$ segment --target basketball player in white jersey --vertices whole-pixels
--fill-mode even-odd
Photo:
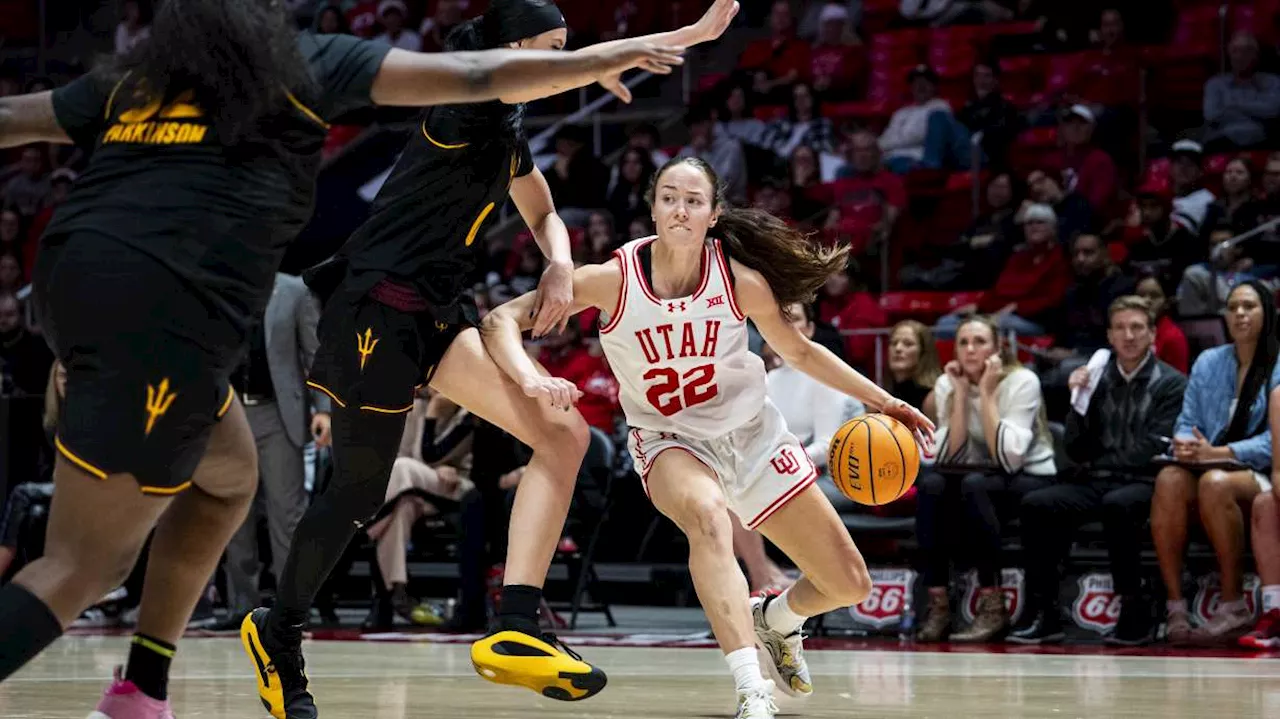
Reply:
[[[746,320],[752,320],[770,346],[789,364],[872,408],[901,420],[926,444],[932,441],[933,424],[913,408],[896,399],[805,336],[787,320],[783,307],[811,300],[829,276],[844,269],[848,250],[820,248],[767,212],[727,208],[716,173],[702,160],[685,158],[669,161],[655,177],[648,196],[658,234],[623,245],[609,263],[580,267],[574,275],[575,311],[595,306],[602,311],[601,344],[622,388],[621,400],[630,428],[629,445],[649,498],[689,537],[691,572],[697,592],[736,681],[739,719],[775,717],[774,684],[788,695],[806,697],[812,690],[799,631],[807,618],[861,602],[872,589],[866,565],[838,515],[815,482],[818,473],[766,394],[764,363],[748,350]],[[581,395],[571,382],[542,375],[521,346],[521,332],[532,328],[533,293],[495,309],[484,321],[483,334],[488,353],[528,394],[567,410]],[[734,557],[729,508],[750,528],[760,530],[796,563],[805,575],[781,595],[747,600],[748,585]],[[761,658],[773,679],[761,677]]]

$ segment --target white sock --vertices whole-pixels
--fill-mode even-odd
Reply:
[[[790,587],[780,595],[771,600],[767,605],[765,611],[765,621],[769,627],[785,636],[792,634],[800,629],[808,618],[793,611],[789,603]]]
[[[1264,613],[1273,609],[1280,609],[1280,584],[1275,585],[1264,585],[1262,588],[1262,605]]]
[[[739,694],[747,693],[764,683],[756,647],[747,647],[729,653],[724,656],[734,678],[736,689]]]
[[[1166,600],[1166,610],[1168,614],[1181,613],[1187,613],[1186,599],[1181,599],[1179,600]]]

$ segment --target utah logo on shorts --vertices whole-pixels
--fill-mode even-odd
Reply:
[[[789,447],[784,447],[770,461],[773,468],[778,474],[787,475],[792,475],[797,473],[801,468],[800,464]]]
[[[379,340],[371,335],[371,328],[367,328],[363,335],[357,332],[357,348],[360,359],[360,370],[363,371],[368,358],[373,352]]]
[[[176,392],[170,392],[169,379],[164,377],[158,386],[147,384],[147,399],[145,407],[148,415],[144,430],[144,434],[148,436],[152,430],[156,421],[166,413],[176,397]]]

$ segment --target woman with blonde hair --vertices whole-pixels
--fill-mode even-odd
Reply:
[[[892,382],[888,388],[892,395],[924,411],[926,415],[936,419],[935,407],[931,397],[935,383],[942,373],[936,345],[932,332],[927,326],[917,320],[905,320],[896,324],[890,332],[888,346],[888,364]]]
[[[1001,340],[994,320],[979,315],[962,321],[957,330],[956,358],[947,363],[934,388],[938,419],[935,453],[923,459],[934,468],[918,479],[917,532],[922,556],[927,557],[922,577],[929,589],[929,611],[918,637],[922,641],[941,641],[950,635],[952,625],[948,593],[952,554],[969,557],[977,572],[979,595],[973,624],[966,630],[951,636],[952,641],[983,642],[998,638],[1008,629],[1009,619],[1000,585],[1001,518],[1015,511],[1024,493],[1049,485],[1056,473],[1052,440],[1045,420],[1040,382],[1035,373],[1021,366],[1011,346]],[[963,542],[968,551],[952,550]]]

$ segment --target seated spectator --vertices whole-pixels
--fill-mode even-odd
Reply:
[[[411,623],[422,625],[436,625],[442,623],[439,617],[428,605],[422,604],[408,594],[406,553],[413,526],[422,517],[436,515],[439,511],[433,499],[455,503],[474,486],[468,478],[474,420],[469,412],[429,389],[415,397],[413,409],[408,415],[397,458],[392,468],[385,501],[392,508],[366,530],[368,534],[377,544],[376,563],[387,592],[381,593],[365,626],[366,630],[390,629],[393,612]]]
[[[22,236],[22,219],[16,210],[5,209],[0,211],[0,253],[9,254],[21,254],[24,248],[24,244]]]
[[[640,123],[628,129],[627,146],[641,149],[650,153],[652,161],[655,167],[660,167],[672,158],[659,146],[661,138],[659,131],[654,125],[647,123]]]
[[[65,201],[78,176],[73,170],[64,167],[53,171],[50,176],[51,188],[44,207],[33,219],[27,232],[27,236],[18,255],[22,258],[24,276],[31,278],[40,240],[57,207]],[[0,218],[0,226],[4,222]],[[0,229],[1,237],[4,229]]]
[[[1170,316],[1171,302],[1169,298],[1170,294],[1160,276],[1148,273],[1140,277],[1137,283],[1135,293],[1147,300],[1157,317],[1155,329],[1154,351],[1158,359],[1185,374],[1190,370],[1188,342],[1184,332]]]
[[[1203,225],[1206,230],[1224,225],[1230,228],[1234,234],[1242,233],[1252,229],[1258,225],[1262,210],[1262,203],[1256,198],[1255,187],[1254,168],[1248,157],[1242,156],[1231,159],[1225,167],[1222,179],[1222,196],[1214,200],[1207,209]]]
[[[708,108],[696,105],[686,114],[685,123],[690,133],[690,142],[677,153],[677,157],[696,157],[710,164],[725,185],[728,201],[741,205],[747,198],[747,178],[744,152],[740,142],[717,131],[715,122]]]
[[[609,212],[602,210],[591,213],[587,223],[585,241],[582,245],[580,258],[574,259],[587,264],[601,264],[607,262],[614,250],[622,245],[616,228],[618,224]]]
[[[652,163],[651,154],[639,148],[630,147],[624,150],[617,164],[617,180],[610,190],[605,205],[610,211],[619,229],[624,228],[637,216],[647,215],[649,210],[645,197],[656,168]]]
[[[1076,191],[1088,201],[1095,215],[1106,216],[1116,198],[1119,187],[1119,173],[1109,154],[1095,145],[1094,140],[1096,121],[1093,111],[1083,104],[1076,104],[1065,110],[1059,124],[1059,140],[1062,146],[1060,151],[1050,158],[1048,165],[1060,169],[1065,191]]]
[[[976,316],[960,325],[956,343],[957,359],[948,362],[933,391],[938,411],[934,456],[923,457],[927,468],[917,482],[917,537],[924,562],[923,580],[929,591],[928,610],[917,639],[923,642],[951,641],[960,642],[985,642],[1001,637],[1010,623],[1000,584],[1001,519],[1011,517],[1024,493],[1050,485],[1056,471],[1052,439],[1043,412],[1039,378],[1018,363],[1013,347],[1001,341],[994,320]],[[951,560],[961,558],[971,561],[977,570],[979,593],[973,625],[961,633],[951,635],[952,621],[948,593]]]
[[[994,0],[899,0],[899,12],[903,20],[910,24],[923,24],[933,27],[944,27],[952,25],[982,24],[1009,20],[1013,18],[1013,12],[1003,4]]]
[[[815,90],[833,97],[855,96],[857,87],[862,83],[866,70],[867,58],[861,42],[853,31],[848,7],[830,2],[822,7],[819,18],[817,39],[811,50],[810,76]]]
[[[1203,149],[1198,143],[1188,140],[1181,140],[1173,144],[1171,175],[1173,183],[1173,193],[1170,234],[1165,243],[1170,246],[1167,256],[1174,260],[1174,267],[1178,273],[1194,262],[1202,261],[1207,255],[1207,248],[1200,238],[1209,207],[1216,199],[1214,194],[1203,186]]]
[[[1204,140],[1213,152],[1233,148],[1258,147],[1267,141],[1271,124],[1280,118],[1280,77],[1270,73],[1258,72],[1259,45],[1257,38],[1244,31],[1235,33],[1228,46],[1228,57],[1231,70],[1214,76],[1205,84],[1203,113],[1206,123]]]
[[[1153,355],[1155,313],[1143,298],[1124,295],[1110,304],[1107,334],[1111,355],[1081,412],[1076,404],[1066,419],[1065,462],[1052,486],[1027,492],[1021,499],[1021,522],[1029,601],[1020,624],[1008,637],[1011,642],[1025,644],[1060,642],[1064,637],[1059,603],[1060,563],[1065,560],[1076,527],[1099,518],[1103,523],[1115,592],[1121,599],[1121,615],[1109,643],[1135,646],[1151,640],[1151,604],[1141,591],[1140,554],[1153,492],[1154,469],[1150,459],[1165,448],[1162,438],[1172,432],[1187,384],[1186,377]]]
[[[851,268],[850,272],[838,273],[830,277],[820,292],[816,305],[819,328],[823,325],[829,325],[840,331],[852,331],[882,328],[888,326],[888,317],[875,295],[869,291],[861,278],[857,276],[857,268]],[[820,331],[814,340],[827,347],[847,362],[866,374],[870,374],[876,363],[876,346],[875,337],[869,334],[850,334],[842,337],[843,341],[835,346],[822,338]]]
[[[1239,640],[1240,646],[1250,649],[1261,650],[1280,648],[1280,500],[1274,492],[1259,492],[1252,502],[1251,544],[1260,579],[1262,600],[1261,615],[1254,629]],[[1273,458],[1280,453],[1280,406],[1280,388],[1271,392],[1269,406],[1269,424],[1272,440],[1272,452]],[[1273,486],[1280,486],[1280,464],[1273,461],[1271,480]]]
[[[12,294],[2,294],[0,298],[0,376],[4,377],[0,385],[0,394],[39,396],[44,390],[53,360],[53,356],[44,340],[34,335],[24,326],[21,305]]]
[[[24,527],[33,506],[38,504],[47,506],[52,496],[53,488],[50,464],[50,473],[34,481],[24,482],[13,488],[7,500],[3,502],[4,512],[0,517],[0,585],[11,567],[21,548],[19,544]],[[65,396],[66,372],[61,363],[54,362],[49,374],[44,394],[44,408],[42,424],[47,445],[46,449],[51,455],[62,401]]]
[[[764,147],[767,126],[765,122],[756,117],[751,96],[742,84],[735,83],[728,87],[718,112],[718,133],[736,139],[745,145],[756,147]]]
[[[958,119],[974,135],[982,133],[982,148],[990,166],[999,169],[1007,168],[1009,147],[1025,123],[1018,110],[1001,92],[999,80],[999,64],[993,61],[979,61],[973,66],[970,98],[958,115]]]
[[[806,145],[799,145],[792,153],[789,161],[788,184],[791,197],[791,205],[792,215],[796,220],[814,227],[822,227],[828,205],[823,200],[823,195],[820,159],[818,153]]]
[[[1271,437],[1267,422],[1267,400],[1280,381],[1280,369],[1276,362],[1278,341],[1275,303],[1268,290],[1256,283],[1242,283],[1231,292],[1227,308],[1227,328],[1232,343],[1204,351],[1195,362],[1175,427],[1171,449],[1174,462],[1161,469],[1156,479],[1151,518],[1156,553],[1167,596],[1167,632],[1171,644],[1219,640],[1244,631],[1253,620],[1243,596],[1243,566],[1244,520],[1240,505],[1273,488],[1268,476],[1272,465]],[[1195,510],[1216,553],[1221,574],[1221,601],[1215,615],[1205,627],[1192,630],[1183,593],[1183,556],[1186,546],[1188,520]]]
[[[921,410],[932,419],[936,419],[936,410],[932,395],[933,389],[941,373],[939,358],[935,340],[930,329],[922,323],[915,320],[905,320],[896,324],[890,332],[888,340],[888,366],[891,382],[888,388],[891,395]]]
[[[442,52],[445,48],[445,40],[455,27],[459,25],[466,19],[465,15],[469,4],[468,0],[436,0],[435,11],[430,17],[424,18],[419,30],[419,34],[421,38],[421,52]]]
[[[557,208],[591,209],[605,206],[605,194],[608,184],[608,171],[588,146],[589,137],[585,127],[566,125],[559,130],[554,139],[555,159],[545,175],[546,180]],[[566,220],[578,224],[580,220],[574,221],[566,216]]]
[[[880,149],[873,134],[865,130],[853,132],[848,142],[848,163],[837,172],[838,181],[829,189],[834,193],[830,198],[833,209],[828,218],[828,226],[835,228],[842,234],[850,234],[855,242],[881,242],[890,236],[898,218],[907,206],[906,187],[901,177],[885,169],[881,162]]]
[[[808,82],[801,81],[792,84],[788,118],[768,122],[763,138],[764,146],[773,151],[778,158],[787,159],[798,146],[806,146],[818,152],[831,152],[835,150],[834,130],[830,120],[821,116],[819,101]]]
[[[1083,361],[1095,351],[1112,343],[1109,322],[1114,304],[1120,297],[1134,294],[1136,282],[1112,263],[1106,247],[1097,234],[1078,234],[1070,244],[1071,264],[1075,280],[1067,291],[1063,301],[1063,318],[1059,329],[1055,336],[1055,346],[1046,351],[1051,360],[1059,362],[1075,357]]]
[[[10,178],[0,196],[0,207],[17,211],[25,219],[32,218],[42,209],[51,189],[51,181],[46,169],[46,158],[40,146],[28,145],[22,151],[17,174]]]
[[[785,180],[774,178],[766,178],[759,183],[752,201],[752,206],[789,222],[792,221],[790,189]]]
[[[784,101],[788,86],[807,77],[811,64],[809,44],[798,38],[795,33],[791,6],[789,0],[777,0],[772,4],[769,19],[770,37],[750,43],[739,58],[738,67],[751,73],[753,80],[753,91],[759,101],[764,102]]]
[[[377,13],[377,18],[384,31],[374,37],[374,41],[383,43],[392,47],[419,53],[422,49],[422,38],[417,34],[407,30],[405,26],[408,14],[408,8],[402,0],[383,0],[378,4]]]
[[[986,212],[978,216],[960,236],[956,243],[946,249],[944,258],[934,267],[909,264],[902,269],[900,277],[903,288],[918,290],[984,290],[992,286],[1015,246],[1021,243],[1022,233],[1017,221],[1017,211],[1025,193],[1022,186],[1007,171],[991,176],[986,189]]]
[[[629,226],[624,240],[634,239],[653,236],[655,234],[655,230],[652,218],[644,216],[634,218]]]
[[[7,251],[0,254],[0,295],[14,295],[25,285],[22,264],[17,253]]]
[[[317,34],[351,34],[350,26],[345,15],[339,7],[331,5],[325,7],[316,15],[313,27]]]
[[[1065,190],[1063,180],[1055,171],[1035,170],[1028,175],[1027,182],[1030,199],[1024,205],[1030,202],[1041,203],[1052,207],[1057,217],[1059,236],[1068,239],[1082,233],[1096,232],[1095,212],[1087,199],[1074,190]]]
[[[1221,226],[1210,233],[1210,261],[1192,265],[1185,270],[1177,289],[1177,298],[1179,314],[1184,317],[1202,317],[1220,314],[1225,307],[1229,294],[1239,283],[1250,280],[1267,280],[1276,274],[1276,265],[1256,265],[1253,258],[1245,254],[1245,243],[1230,243],[1233,233],[1229,226]]]
[[[987,290],[979,302],[961,307],[938,320],[936,327],[941,336],[954,336],[958,327],[974,312],[990,314],[1001,330],[1026,335],[1041,335],[1058,322],[1060,305],[1071,282],[1071,273],[1065,254],[1058,243],[1055,212],[1048,205],[1032,204],[1023,211],[1022,219],[1025,244],[1016,249],[1005,264],[994,286]]]
[[[936,169],[951,166],[963,169],[968,168],[970,151],[968,130],[955,119],[948,101],[937,96],[938,75],[928,65],[918,65],[910,71],[908,78],[911,89],[911,102],[895,111],[879,139],[879,145],[884,154],[884,165],[894,173],[904,174],[916,168]]]
[[[116,55],[124,55],[150,36],[150,25],[152,18],[152,10],[151,3],[146,0],[124,0],[120,4],[121,20],[117,25],[114,37],[114,50]]]
[[[1113,6],[1102,10],[1096,32],[1095,51],[1090,54],[1089,61],[1072,80],[1070,91],[1077,94],[1072,103],[1084,98],[1108,108],[1103,115],[1117,107],[1137,105],[1141,63],[1140,48],[1128,42],[1125,33],[1125,23],[1121,11]]]

